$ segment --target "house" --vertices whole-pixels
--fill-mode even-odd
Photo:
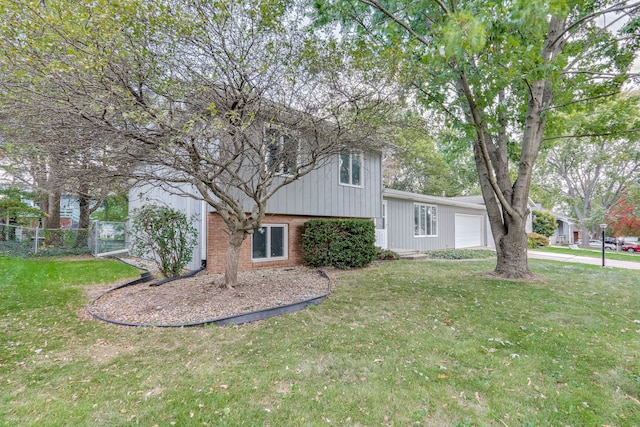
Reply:
[[[391,249],[409,249],[422,251],[451,248],[494,247],[485,205],[477,202],[417,194],[382,188],[382,161],[380,152],[351,150],[333,154],[316,169],[281,188],[268,201],[260,228],[248,235],[240,250],[239,270],[294,266],[303,263],[301,238],[305,221],[315,218],[356,218],[375,221],[377,246]],[[129,192],[129,213],[146,204],[166,205],[184,212],[196,228],[199,238],[193,259],[187,268],[196,269],[205,264],[209,273],[221,273],[225,270],[229,242],[228,229],[221,216],[205,201],[184,196],[188,193],[197,194],[193,189],[156,185],[147,184],[136,187]],[[282,175],[295,166],[289,156],[271,163],[272,152],[279,154],[282,149],[267,143],[263,152],[264,167],[270,168],[280,162],[278,173]],[[273,125],[264,125],[263,136],[267,141],[279,141],[271,136]],[[245,212],[251,212],[253,205],[246,195],[240,197]],[[288,142],[283,139],[282,148]]]
[[[533,216],[532,212],[536,209],[538,205],[529,198],[528,201],[529,213],[525,225],[525,233],[531,233],[533,229]],[[484,205],[484,199],[482,195],[474,195],[472,196],[458,196],[451,198],[453,200]]]
[[[405,192],[396,190],[384,189],[383,194],[383,215],[384,233],[378,232],[380,234],[386,234],[386,246],[391,249],[407,249],[423,251],[445,249],[477,247],[493,247],[494,245],[485,206],[482,204],[458,200],[454,198],[439,197]]]
[[[62,228],[76,228],[79,226],[80,212],[80,205],[77,197],[69,195],[62,195],[60,202],[60,223]]]
[[[382,164],[380,154],[375,152],[345,152],[334,155],[319,168],[280,189],[267,203],[266,214],[259,229],[254,231],[243,243],[240,254],[239,270],[294,266],[302,263],[301,237],[304,223],[311,218],[357,218],[374,220],[382,215]],[[204,201],[176,195],[160,187],[146,184],[130,190],[129,207],[130,213],[147,203],[166,205],[183,212],[189,217],[194,219],[193,223],[198,232],[199,242],[194,251],[194,258],[186,268],[195,269],[206,263],[208,273],[222,273],[225,269],[228,241],[227,228],[221,217]],[[247,212],[251,208],[247,202]]]
[[[565,215],[552,211],[547,210],[537,203],[535,209],[549,213],[555,218],[557,228],[553,235],[549,236],[549,241],[550,245],[566,245],[575,243],[579,238],[579,228],[573,219]]]
[[[558,228],[549,239],[550,245],[561,245],[572,244],[576,242],[578,238],[579,228],[574,220],[564,215],[553,212],[551,212],[555,217]]]
[[[381,157],[376,153],[341,153],[318,169],[281,189],[268,203],[266,216],[262,222],[262,228],[253,233],[243,244],[240,257],[239,270],[292,266],[302,263],[301,240],[304,222],[313,218],[359,218],[375,220],[376,225],[376,244],[384,248],[422,251],[453,248],[494,247],[486,209],[483,204],[461,201],[451,198],[424,195],[382,188],[381,177]],[[130,198],[130,210],[148,203],[168,205],[195,219],[194,224],[200,237],[194,258],[187,268],[196,269],[204,262],[209,273],[222,273],[225,267],[228,238],[223,220],[205,202],[171,194],[158,187],[144,186],[132,191]],[[356,176],[352,170],[347,176],[341,165],[348,161],[361,165]]]

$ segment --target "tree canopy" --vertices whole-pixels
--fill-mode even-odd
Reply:
[[[557,230],[557,226],[556,219],[554,215],[548,212],[539,210],[535,210],[532,212],[533,216],[532,222],[533,232],[540,234],[548,238]]]
[[[366,72],[353,68],[336,44],[328,43],[300,27],[305,20],[293,3],[277,0],[242,1],[238,0],[157,1],[133,0],[82,1],[50,0],[46,2],[11,0],[1,4],[0,45],[2,84],[7,104],[14,102],[27,112],[47,110],[52,116],[73,117],[79,125],[107,139],[117,155],[136,160],[138,166],[130,173],[135,179],[163,186],[169,192],[206,201],[226,222],[229,242],[226,282],[230,287],[237,279],[237,260],[241,243],[260,223],[265,214],[266,202],[277,190],[314,169],[343,148],[365,148],[375,141],[382,119],[393,116],[389,104],[395,95],[388,85],[380,86],[373,66]],[[36,101],[30,106],[20,102],[22,98]]]
[[[542,149],[538,179],[547,189],[561,195],[561,199],[570,209],[572,216],[578,219],[583,236],[591,236],[599,230],[599,224],[603,222],[628,188],[636,182],[640,166],[640,97],[636,94],[628,94],[582,104],[567,111],[557,112],[549,126],[564,137],[549,139],[544,142],[550,145]],[[587,244],[588,238],[582,240]]]
[[[610,212],[606,220],[611,226],[612,234],[617,237],[632,236],[640,237],[640,195],[637,188],[633,188],[633,192],[631,189],[624,194]]]
[[[465,184],[446,162],[443,155],[438,151],[426,128],[415,123],[398,131],[393,144],[388,151],[383,160],[383,180],[385,187],[398,190],[430,195],[437,195],[456,196],[460,194]]]
[[[472,144],[481,188],[489,216],[498,257],[495,273],[507,277],[529,277],[525,228],[533,169],[544,137],[548,118],[586,100],[605,97],[618,93],[630,76],[630,66],[640,46],[638,3],[607,1],[460,1],[422,0],[406,1],[384,0],[317,0],[315,4],[318,25],[340,23],[343,29],[342,38],[352,40],[359,48],[356,54],[376,57],[398,73],[411,97],[423,106],[440,110],[446,128],[457,129],[463,137],[457,142],[462,148]],[[610,26],[623,22],[622,29],[615,31]]]

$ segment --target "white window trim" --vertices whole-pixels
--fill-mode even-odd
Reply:
[[[283,136],[287,135],[292,138],[295,138],[292,132],[288,131],[282,126],[274,124],[265,124],[263,128],[263,141],[265,141],[263,157],[265,161],[265,169],[269,169],[268,163],[270,151],[269,150],[267,131],[272,129],[277,131],[279,135],[278,145],[281,151],[284,145]],[[296,174],[286,173],[281,170],[284,166],[284,162],[280,162],[276,171],[275,169],[275,174],[281,176],[293,176]],[[300,168],[300,141],[296,140],[297,149],[296,158],[296,169]]]
[[[266,262],[288,260],[288,224],[262,224],[260,228],[264,227],[265,228],[269,229],[268,234],[266,252],[267,256],[263,258],[253,258],[253,237],[255,234],[255,230],[252,235],[251,244],[251,258],[252,262]],[[283,256],[279,257],[270,257],[271,242],[270,240],[271,234],[270,229],[273,227],[279,227],[284,229],[283,234]]]
[[[343,151],[338,154],[338,179],[339,185],[344,186],[358,188],[364,188],[364,175],[363,171],[364,167],[364,157],[363,152],[359,151]],[[341,168],[340,163],[342,154],[346,154],[344,153],[348,153],[350,157],[349,168],[349,175],[350,181],[353,181],[351,166],[351,156],[357,155],[360,159],[360,179],[361,183],[357,185],[349,183],[345,183],[341,182]]]
[[[413,208],[413,216],[414,236],[415,238],[432,237],[438,237],[438,208],[434,205],[430,205],[422,203],[414,203]],[[433,213],[431,216],[431,229],[433,234],[416,234],[415,213],[415,207],[425,207],[435,209],[436,214],[435,217],[435,221],[433,218]],[[425,216],[425,225],[426,223],[426,214]]]

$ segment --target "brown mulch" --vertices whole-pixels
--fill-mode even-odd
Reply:
[[[150,286],[150,282],[130,286],[111,291],[99,297],[91,306],[91,310],[100,317],[119,322],[154,325],[172,325],[202,322],[303,301],[324,295],[329,291],[329,280],[320,274],[318,270],[300,266],[286,268],[238,272],[238,285],[232,289],[227,289],[224,285],[224,276],[220,274],[211,274],[201,273],[193,277],[168,282],[158,286]],[[93,298],[99,295],[89,295]]]

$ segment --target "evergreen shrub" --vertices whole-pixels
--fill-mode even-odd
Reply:
[[[534,210],[532,213],[533,217],[532,222],[533,232],[544,236],[549,237],[553,235],[557,229],[557,224],[555,216],[546,211],[542,211]]]
[[[375,234],[375,227],[373,222],[368,220],[342,219],[314,219],[305,222],[302,238],[303,258],[306,263],[312,267],[333,266],[343,269],[362,267],[367,265],[376,259]]]

